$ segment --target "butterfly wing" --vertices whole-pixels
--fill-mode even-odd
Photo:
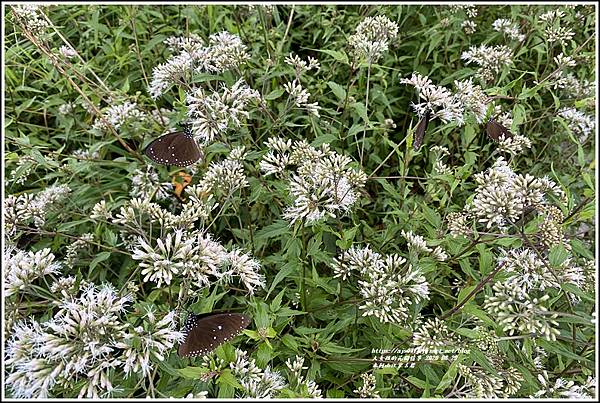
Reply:
[[[184,342],[178,347],[178,355],[181,357],[194,357],[206,354],[214,350],[220,345],[236,336],[245,328],[249,325],[250,321],[248,317],[242,314],[230,313],[216,313],[218,314],[190,315],[183,330],[186,335]]]
[[[497,141],[502,137],[507,138],[513,137],[513,134],[505,127],[491,118],[486,124],[486,133],[492,140]]]
[[[172,165],[180,167],[185,167],[191,165],[199,160],[202,156],[201,152],[195,141],[191,132],[187,130],[165,134],[152,142],[147,146],[144,152],[150,159],[157,163],[167,165]]]
[[[415,133],[413,148],[416,151],[422,144],[426,129],[429,121],[430,113],[428,110],[425,115],[419,122],[416,128]]]

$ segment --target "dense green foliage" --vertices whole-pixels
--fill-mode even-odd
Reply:
[[[237,348],[248,352],[260,369],[268,366],[284,375],[287,385],[272,396],[310,397],[284,363],[295,356],[304,357],[305,379],[316,381],[324,397],[386,397],[529,396],[547,388],[538,378],[543,372],[552,385],[558,377],[583,385],[595,366],[594,282],[595,216],[595,127],[585,137],[573,121],[558,115],[563,108],[575,108],[595,120],[595,91],[574,94],[555,84],[569,73],[584,87],[595,81],[594,27],[596,16],[594,6],[560,7],[564,14],[553,23],[573,30],[573,38],[551,42],[539,16],[558,6],[477,6],[477,16],[446,6],[281,6],[248,8],[244,6],[163,6],[61,5],[43,8],[54,27],[28,37],[10,7],[6,8],[4,154],[4,195],[35,194],[53,185],[68,185],[71,190],[65,201],[48,207],[44,225],[18,221],[13,232],[5,229],[7,241],[28,252],[49,248],[59,261],[65,261],[69,246],[86,234],[94,235],[58,273],[39,277],[29,286],[6,297],[5,337],[11,339],[13,325],[30,316],[43,324],[59,310],[48,303],[61,297],[49,289],[53,278],[70,275],[98,285],[109,282],[120,291],[132,280],[136,296],[126,320],[138,327],[144,305],[152,304],[158,318],[177,308],[182,282],[159,285],[146,281],[116,223],[89,218],[94,205],[104,199],[114,216],[131,201],[132,176],[152,164],[162,182],[170,182],[180,168],[155,165],[141,152],[148,143],[187,118],[186,87],[176,85],[155,100],[148,91],[153,69],[173,54],[163,42],[169,37],[208,36],[223,31],[238,35],[251,56],[241,67],[218,74],[199,74],[192,79],[209,93],[242,78],[265,99],[264,105],[248,107],[248,117],[203,148],[204,158],[188,171],[196,185],[211,164],[223,160],[235,146],[246,146],[243,167],[249,184],[230,195],[213,192],[218,204],[200,225],[228,250],[240,248],[259,261],[266,286],[250,295],[241,284],[217,282],[188,297],[186,310],[198,313],[214,310],[245,312],[253,321],[246,331],[218,349],[211,362],[177,357],[176,347],[166,352],[164,361],[151,357],[154,370],[150,377],[110,372],[114,397],[180,397],[207,390],[209,397],[229,397],[248,393],[230,369]],[[306,141],[317,148],[326,143],[369,177],[349,212],[308,224],[302,218],[292,224],[282,216],[293,201],[286,179],[263,174],[258,165],[268,150],[265,141],[273,137]],[[547,199],[562,214],[555,230],[560,236],[557,242],[544,242],[545,214],[534,212],[503,229],[475,222],[472,236],[452,236],[447,217],[473,202],[479,184],[474,175],[490,168],[501,154],[515,174],[551,179],[565,195]],[[420,120],[410,104],[420,102],[413,86],[399,82],[415,72],[428,77],[434,84],[452,89],[454,81],[472,78],[511,118],[511,130],[530,139],[531,147],[512,153],[502,153],[473,115],[465,115],[464,126],[432,118],[420,149],[413,150],[414,129]],[[583,274],[577,286],[564,280],[531,293],[533,297],[550,296],[543,307],[556,315],[556,338],[521,330],[508,333],[485,299],[498,294],[491,286],[508,278],[499,261],[527,247],[555,277],[577,266]],[[370,248],[384,256],[400,254],[427,279],[429,298],[407,303],[407,319],[388,324],[363,311],[365,279],[353,272],[346,280],[334,275],[334,259],[353,246]],[[349,38],[366,17],[384,15],[398,25],[398,34],[375,63],[354,63]],[[447,360],[418,361],[414,367],[373,368],[374,349],[413,348],[415,332],[429,339],[428,346],[459,346],[469,351]],[[318,59],[321,69],[301,73],[299,81],[321,108],[317,116],[294,106],[283,85],[296,79],[293,67],[283,61],[290,53]],[[512,60],[485,82],[478,74],[478,66],[461,59],[462,53],[480,44],[510,46]],[[134,102],[147,118],[162,107],[164,118],[131,119],[113,130],[98,130],[96,113],[127,101]],[[404,231],[411,231],[448,254],[447,260],[409,249]],[[524,41],[512,40],[491,27],[499,17],[517,23]],[[53,387],[50,397],[77,397],[83,385],[76,382]],[[166,199],[152,201],[177,214],[183,205],[171,191]],[[81,56],[66,59],[57,52],[66,39]],[[554,59],[560,54],[572,57],[577,65],[561,68]],[[145,235],[152,241],[167,235],[151,224]],[[370,391],[363,373],[373,373],[376,384]],[[476,21],[475,32],[466,34],[463,21]],[[499,378],[504,384],[492,393],[486,385]],[[425,329],[423,323],[436,317],[443,321]],[[73,155],[77,150],[89,151],[84,159]],[[403,290],[388,296],[404,299]],[[518,372],[509,382],[508,370]],[[517,390],[506,389],[514,380]],[[470,377],[460,365],[471,368]]]

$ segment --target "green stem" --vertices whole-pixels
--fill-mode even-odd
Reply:
[[[371,63],[369,61],[368,67],[366,88],[365,107],[365,113],[368,119],[368,114],[366,111],[368,110],[368,106],[370,87],[370,85]],[[360,157],[360,162],[361,166],[363,165],[364,147],[365,137],[366,139],[367,122],[364,122],[365,125],[361,142],[361,146],[359,155]]]

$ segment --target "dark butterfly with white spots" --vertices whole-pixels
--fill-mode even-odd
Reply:
[[[202,157],[202,153],[193,137],[190,127],[186,126],[182,131],[178,131],[165,134],[152,142],[147,146],[144,152],[150,159],[159,164],[170,165],[181,167],[185,167],[194,164]]]
[[[183,329],[185,335],[185,339],[178,349],[178,355],[181,357],[194,357],[207,354],[215,349],[220,345],[231,339],[237,335],[250,324],[250,319],[245,315],[234,313],[207,313],[198,315],[194,314],[190,314]]]
[[[486,124],[486,133],[492,140],[497,141],[502,137],[509,138],[513,137],[513,134],[505,127],[496,121],[491,117]]]
[[[430,116],[430,111],[427,111],[424,116],[419,122],[416,128],[415,133],[413,145],[413,149],[416,151],[421,146],[429,120]]]

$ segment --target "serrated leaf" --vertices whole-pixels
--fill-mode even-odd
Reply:
[[[354,102],[351,106],[363,120],[366,123],[370,122],[367,114],[367,110],[364,104],[358,102]]]
[[[344,101],[346,98],[346,91],[344,87],[332,81],[328,81],[327,84],[339,101]]]

